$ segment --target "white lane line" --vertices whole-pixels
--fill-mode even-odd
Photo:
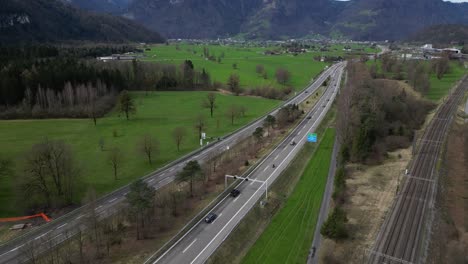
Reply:
[[[153,178],[148,181],[149,182],[153,182],[154,180],[154,178]]]
[[[252,181],[249,185],[253,185],[255,182],[256,181]]]
[[[233,203],[237,201],[240,196],[240,195],[234,199],[233,202]]]
[[[198,226],[199,225],[195,225],[189,230],[177,241],[167,250],[162,254],[159,258],[152,262],[153,264],[157,263],[166,256],[168,252],[178,245],[180,241],[184,239],[194,228]],[[154,256],[156,254],[153,254],[144,264],[148,263]],[[230,196],[226,196],[218,203],[222,203],[225,199],[229,197]],[[271,152],[275,152],[278,148],[279,150],[280,145],[279,145]],[[265,158],[259,165],[259,166],[265,162],[266,160]],[[278,110],[275,110],[274,113],[278,112]],[[313,125],[312,123],[312,128],[315,124],[315,121]],[[251,173],[249,175],[253,173],[251,171]],[[205,249],[203,251],[207,249],[205,247]],[[212,242],[211,240],[210,245]],[[202,253],[198,254],[201,255]],[[231,141],[226,141],[229,142]],[[198,255],[197,258],[199,257]]]
[[[116,200],[118,199],[116,198],[111,199],[108,203],[111,203],[115,201]]]
[[[174,168],[172,168],[168,170],[170,171],[168,172],[172,172],[174,169]]]
[[[265,169],[263,171],[265,172],[268,168],[269,167],[265,167]]]
[[[219,219],[222,215],[222,214],[221,212],[218,217]]]
[[[254,198],[257,193],[262,190],[262,191],[265,189],[261,188],[263,185],[262,183],[262,186],[256,190],[253,194],[243,205],[231,218],[221,229],[214,237],[199,253],[190,263],[191,264],[195,263],[200,256],[207,250],[216,239],[229,225],[244,208],[244,207],[248,205],[250,201]],[[293,153],[296,148],[300,146],[299,144],[295,146],[294,146],[292,151],[289,152],[289,153],[275,170],[275,171],[280,168],[282,164],[288,160],[289,156]],[[319,120],[321,116],[327,113],[329,111],[322,111],[317,120],[315,120],[311,127],[314,127]],[[267,180],[275,174],[273,172],[267,179]],[[303,141],[306,137],[306,134],[305,136],[299,141]]]
[[[274,159],[275,160],[279,157],[279,153]]]
[[[79,215],[76,219],[79,219],[83,217],[83,215]]]
[[[182,253],[184,253],[198,240],[196,239],[191,243],[184,249]]]
[[[55,229],[59,229],[67,225],[69,223],[64,223],[66,224],[61,225]]]
[[[101,205],[96,208],[97,209],[98,209],[102,207],[102,205]]]
[[[0,257],[11,252],[15,251],[21,247],[25,245],[23,244],[21,245],[16,247],[0,255]]]

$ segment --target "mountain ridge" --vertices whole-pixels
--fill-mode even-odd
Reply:
[[[397,40],[404,39],[423,28],[438,24],[468,24],[468,4],[451,3],[440,0],[354,0],[346,2],[330,0],[236,0],[114,0],[108,6],[107,12],[124,16],[143,24],[152,29],[159,29],[161,34],[169,38],[206,38],[229,37],[239,35],[249,39],[273,39],[296,38],[308,35],[320,34],[328,36],[339,35],[358,40]],[[98,6],[93,10],[103,12],[103,3],[110,1],[94,0],[69,0],[76,5],[85,8],[92,8],[92,3]],[[114,9],[115,1],[124,2],[119,10]]]
[[[129,42],[161,42],[165,40],[159,34],[148,29],[140,25],[133,21],[120,17],[116,17],[109,14],[99,14],[75,8],[65,2],[56,0],[5,0],[0,11],[0,43],[6,44],[19,43],[50,42],[62,42],[85,41],[118,43]]]

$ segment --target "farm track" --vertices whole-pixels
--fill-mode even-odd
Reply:
[[[430,232],[432,224],[434,204],[438,182],[437,165],[446,135],[459,101],[463,96],[464,92],[468,86],[468,78],[466,78],[454,91],[437,111],[419,142],[414,155],[413,161],[408,168],[408,173],[403,181],[402,188],[395,200],[383,224],[372,249],[369,255],[369,263],[384,263],[388,264],[407,263],[424,263],[427,249],[427,243],[430,238]]]

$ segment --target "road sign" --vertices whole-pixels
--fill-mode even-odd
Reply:
[[[315,133],[308,133],[307,137],[307,141],[310,142],[316,143],[317,141],[317,134]]]
[[[207,133],[203,132],[202,132],[201,136],[202,134],[202,139],[206,139],[206,134]]]

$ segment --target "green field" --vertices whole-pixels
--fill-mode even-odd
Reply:
[[[215,109],[214,117],[210,118],[209,109],[201,108],[201,100],[206,97],[207,92],[154,92],[146,96],[142,93],[133,93],[137,107],[137,114],[127,121],[114,110],[103,118],[99,119],[96,128],[90,119],[60,119],[0,121],[0,156],[12,158],[15,164],[17,176],[23,174],[24,155],[32,146],[45,138],[63,140],[71,145],[75,159],[81,169],[80,183],[78,187],[78,197],[82,196],[88,186],[93,186],[99,194],[106,193],[126,184],[199,147],[198,135],[194,127],[194,119],[199,113],[203,113],[208,121],[207,136],[218,137],[233,131],[267,112],[278,105],[280,101],[249,97],[242,97],[218,94],[217,99],[218,108]],[[15,185],[17,181],[13,179],[0,179],[0,217],[13,216],[23,213],[21,202],[22,198],[15,196]],[[149,134],[155,137],[160,143],[160,150],[151,167],[145,157],[137,152],[137,141],[145,134]],[[117,146],[124,152],[125,158],[118,180],[114,180],[111,167],[107,162],[108,151],[101,151],[98,143],[103,137],[106,149]],[[235,120],[235,124],[231,126],[231,121],[224,115],[231,104],[235,104],[247,107],[246,116]],[[181,152],[177,152],[176,146],[171,135],[173,129],[178,126],[186,127],[187,135],[181,147]],[[112,135],[115,129],[118,134],[117,138]]]
[[[327,179],[335,135],[335,129],[328,128],[325,133],[319,147],[307,166],[303,174],[291,195],[286,202],[285,206],[274,216],[272,221],[244,258],[242,263],[304,263],[307,258],[312,241],[318,215],[320,208]]]
[[[463,66],[456,62],[450,62],[450,71],[439,80],[434,72],[430,74],[430,88],[428,92],[425,96],[427,98],[434,101],[437,101],[447,95],[449,90],[454,86],[456,82],[462,78],[464,74],[468,73],[468,70]],[[370,66],[375,63],[377,63],[377,69],[381,74],[381,67],[382,63],[380,59],[376,62],[372,61],[374,60],[369,60],[366,64]],[[429,62],[428,60],[427,67],[429,67]]]
[[[451,68],[450,72],[444,75],[442,79],[438,80],[435,74],[431,74],[430,79],[431,86],[429,91],[426,96],[431,100],[437,101],[447,95],[449,90],[453,87],[456,82],[462,78],[464,74],[468,72],[465,68],[457,63],[451,63]]]
[[[312,52],[300,54],[296,56],[291,54],[271,55],[263,55],[265,50],[272,50],[276,47],[267,48],[257,47],[251,47],[247,48],[232,46],[208,45],[200,45],[180,44],[178,45],[163,45],[153,46],[150,51],[145,52],[146,57],[145,60],[180,65],[184,60],[189,59],[193,62],[195,69],[200,70],[204,69],[211,74],[212,80],[218,81],[225,84],[230,74],[234,73],[239,74],[242,88],[254,88],[258,86],[271,85],[277,87],[283,87],[275,80],[275,72],[277,68],[283,67],[291,72],[291,80],[287,85],[294,87],[297,90],[303,89],[310,81],[312,77],[316,76],[329,63],[313,61],[313,57],[317,55],[323,55],[344,56],[343,45],[333,45],[328,52]],[[206,60],[203,56],[203,48],[208,47],[210,53],[216,57],[221,56],[224,52],[224,58],[222,58],[220,63],[214,61]],[[262,63],[267,73],[269,79],[265,79],[256,72],[256,66]],[[376,51],[366,47],[366,51]],[[232,64],[237,64],[237,69],[233,68]]]

